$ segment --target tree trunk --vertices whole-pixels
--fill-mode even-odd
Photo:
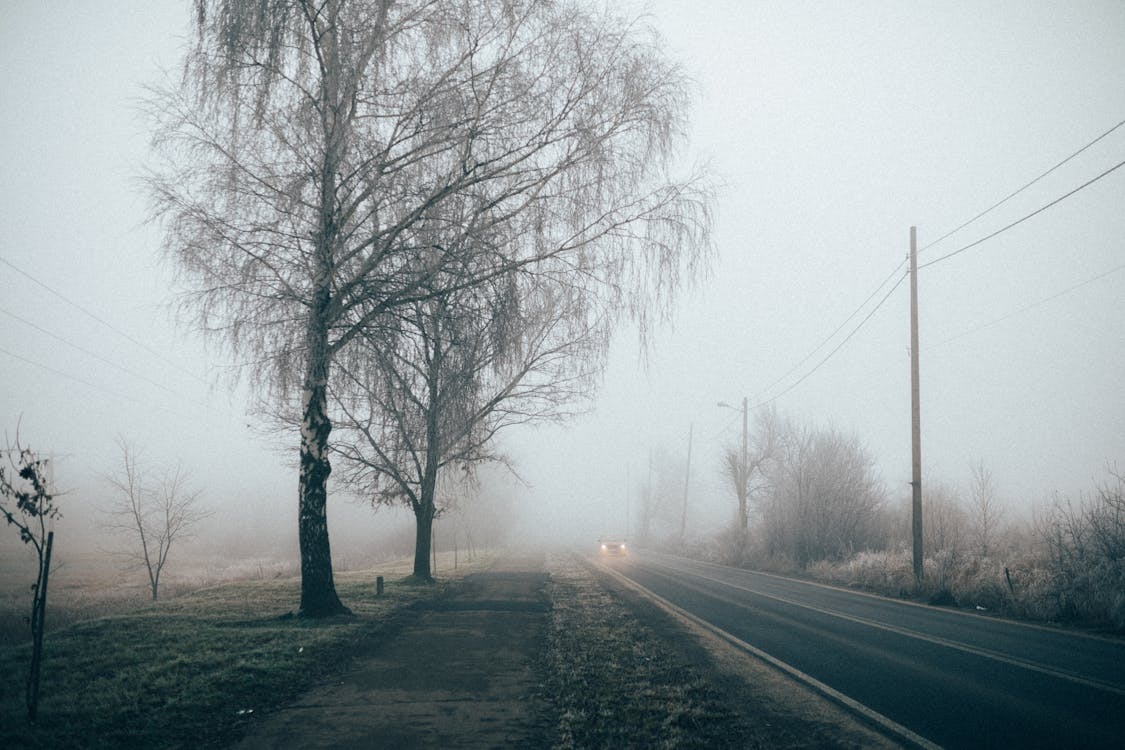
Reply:
[[[432,544],[432,526],[434,515],[434,510],[431,497],[431,502],[422,504],[415,510],[416,520],[416,536],[414,566],[413,574],[415,578],[426,580],[432,580],[431,558]]]
[[[341,604],[334,586],[326,512],[328,479],[331,469],[328,453],[328,441],[332,426],[327,411],[327,391],[332,353],[329,338],[335,253],[338,238],[336,186],[339,166],[344,156],[347,128],[338,118],[340,105],[340,67],[335,24],[338,6],[330,2],[326,8],[327,28],[323,29],[319,43],[324,62],[320,93],[325,147],[320,176],[319,216],[315,245],[315,264],[307,333],[306,372],[302,395],[303,416],[301,431],[299,498],[299,532],[302,584],[299,615],[319,617],[351,613]]]
[[[25,694],[29,723],[36,722],[40,687],[40,677],[45,626],[45,615],[48,580],[49,576],[54,532],[50,531],[47,535],[45,547],[40,556],[40,563],[32,609],[31,624],[33,639],[32,654]]]
[[[440,380],[444,357],[441,323],[443,308],[435,304],[431,312],[432,326],[432,348],[427,365],[427,375],[428,407],[426,411],[426,442],[425,461],[418,502],[415,507],[416,523],[416,539],[414,577],[431,581],[432,524],[436,513],[435,499],[438,469],[440,458],[439,412],[441,407],[441,397]]]
[[[324,313],[330,300],[326,286],[310,311],[306,380],[303,391],[303,417],[301,431],[299,497],[299,538],[301,561],[301,597],[299,614],[310,618],[351,613],[340,601],[334,586],[326,512],[327,482],[331,469],[328,453],[328,440],[332,425],[327,413],[327,386],[329,366],[328,331]]]

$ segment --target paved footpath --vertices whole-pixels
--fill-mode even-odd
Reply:
[[[419,748],[534,748],[549,745],[546,707],[534,695],[538,685],[534,665],[543,641],[549,605],[544,589],[547,577],[541,556],[504,558],[486,572],[466,576],[466,590],[451,598],[429,603],[391,637],[375,646],[369,654],[358,658],[340,678],[306,693],[301,699],[264,719],[237,747],[243,750],[302,748],[412,749]]]

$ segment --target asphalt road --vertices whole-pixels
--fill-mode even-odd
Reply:
[[[930,741],[949,748],[1125,748],[1125,642],[885,599],[785,578],[645,552],[608,561],[612,568],[664,599],[821,682]]]

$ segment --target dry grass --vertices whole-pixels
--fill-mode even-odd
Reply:
[[[215,584],[168,600],[70,624],[47,634],[38,725],[27,726],[22,699],[22,679],[28,663],[28,644],[0,646],[0,674],[5,675],[0,703],[0,747],[57,748],[173,748],[220,747],[236,740],[251,713],[282,704],[341,666],[361,643],[395,628],[396,614],[420,599],[439,596],[456,581],[450,577],[435,586],[412,586],[399,583],[410,571],[410,561],[402,561],[373,570],[341,573],[336,578],[338,593],[357,616],[314,621],[281,616],[293,609],[299,598],[299,580],[293,577]],[[375,577],[382,574],[388,583],[384,598],[375,598]],[[471,567],[461,567],[459,575],[487,563],[483,557]]]
[[[553,604],[546,649],[549,699],[559,712],[557,749],[582,748],[719,748],[748,746],[739,720],[716,692],[717,688],[700,674],[697,668],[640,621],[628,608],[606,591],[586,568],[569,559],[554,559],[551,564],[552,576],[549,591]]]
[[[944,551],[925,560],[925,579],[919,584],[914,583],[910,553],[903,551],[861,552],[842,562],[821,561],[810,565],[803,573],[813,579],[893,597],[906,598],[937,604],[948,604],[968,609],[1045,622],[1061,622],[1113,632],[1125,632],[1125,562],[1092,561],[1072,576],[1062,575],[1040,556],[1026,555],[1003,560],[968,554],[955,555]]]

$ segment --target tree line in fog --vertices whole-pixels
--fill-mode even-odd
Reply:
[[[638,485],[629,504],[636,509],[630,522],[640,544],[681,551],[716,562],[778,572],[795,573],[887,594],[1047,620],[1072,620],[1125,629],[1125,475],[1113,465],[1106,466],[1105,479],[1080,497],[1057,495],[1028,516],[1012,513],[989,467],[981,460],[971,466],[971,481],[965,490],[932,478],[923,483],[923,527],[924,579],[917,583],[912,570],[910,499],[894,495],[875,472],[873,458],[857,436],[834,429],[804,426],[770,408],[758,412],[748,427],[746,446],[732,444],[721,453],[718,479],[725,491],[702,502],[725,506],[731,520],[719,533],[684,535],[684,460],[665,447],[655,450],[647,478]]]

